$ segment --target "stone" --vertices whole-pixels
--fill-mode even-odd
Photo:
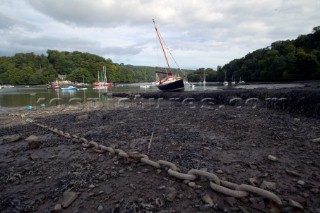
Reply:
[[[310,140],[315,143],[320,143],[320,136],[319,138],[314,139]]]
[[[298,180],[297,182],[298,184],[303,186],[304,184],[305,186],[305,182],[301,180]]]
[[[249,181],[251,185],[256,186],[258,183],[258,181],[256,177],[251,177],[253,178],[249,178]]]
[[[102,212],[104,208],[102,207],[104,206],[100,205],[98,207],[98,212]]]
[[[166,199],[171,202],[174,201],[177,195],[177,192],[175,188],[170,187],[169,189],[169,193],[166,195]]]
[[[221,174],[224,172],[221,170],[217,170],[216,173]]]
[[[260,188],[265,189],[273,190],[276,189],[276,184],[273,182],[263,181],[261,185],[260,184]]]
[[[196,183],[194,182],[189,182],[188,185],[189,186],[193,188],[197,187],[196,186]]]
[[[213,201],[209,194],[205,194],[202,198],[202,199],[205,203],[211,205],[209,206],[213,206]]]
[[[284,170],[287,171],[285,172],[293,176],[299,177],[302,176],[298,173],[294,171],[289,170],[289,169]]]
[[[74,202],[76,200],[78,196],[77,193],[76,193],[72,191],[65,191],[63,194],[62,203],[62,207],[65,208],[69,207],[73,201]]]
[[[25,139],[26,141],[31,142],[35,141],[38,142],[40,141],[38,136],[32,135],[31,135]]]
[[[302,209],[303,209],[303,206],[299,203],[296,201],[290,199],[289,202],[289,206],[291,206],[295,208]]]
[[[268,159],[272,161],[278,161],[277,157],[276,157],[272,155],[268,155]]]
[[[53,212],[61,212],[62,208],[61,204],[56,204],[54,207]]]
[[[6,142],[16,142],[20,140],[21,140],[21,136],[19,135],[8,135],[10,136],[6,136],[2,137],[3,141]]]
[[[84,121],[89,119],[89,117],[90,119],[89,114],[85,114],[83,115],[79,115],[75,117],[75,120],[78,121]]]
[[[33,153],[29,156],[31,160],[35,160],[34,161],[39,159],[39,156],[37,154]]]

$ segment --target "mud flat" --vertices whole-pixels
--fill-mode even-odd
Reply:
[[[320,212],[320,141],[319,92],[317,88],[305,88],[303,89],[232,91],[176,93],[119,94],[121,101],[114,105],[106,105],[76,109],[5,112],[0,113],[0,212],[243,212]],[[239,198],[212,190],[209,179],[201,176],[194,180],[185,181],[169,174],[184,174],[193,169],[214,174],[219,180],[221,185],[227,181],[239,185],[239,188],[226,187],[232,191],[249,192],[244,196]],[[267,190],[280,199],[281,203],[272,196],[265,196],[243,189],[244,184]],[[160,163],[160,167],[156,168],[141,161],[139,153],[148,155],[150,160]],[[109,151],[102,153],[92,148],[99,144],[117,151],[114,155]],[[176,165],[177,169],[164,164],[164,160]],[[79,143],[81,137],[89,143]]]

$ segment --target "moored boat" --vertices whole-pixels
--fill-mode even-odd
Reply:
[[[183,78],[175,76],[172,72],[166,53],[166,52],[163,46],[164,42],[159,33],[154,19],[153,20],[153,21],[156,33],[158,37],[163,53],[168,67],[168,71],[167,72],[157,71],[155,72],[162,75],[162,77],[156,82],[156,86],[157,86],[159,90],[164,91],[183,91],[184,89],[184,83]]]

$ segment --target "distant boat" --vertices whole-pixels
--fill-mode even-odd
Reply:
[[[48,84],[47,89],[59,89],[60,87],[58,83],[56,82],[52,82]]]
[[[232,80],[231,84],[234,85],[236,85],[236,83],[232,75]]]
[[[239,84],[246,84],[244,83],[246,82],[241,80],[241,75],[238,83]]]
[[[63,87],[60,89],[65,91],[68,90],[76,90],[77,88],[73,86],[68,86],[70,87]]]
[[[225,79],[223,83],[224,86],[228,86],[229,84],[227,80],[226,74],[226,70],[225,73]]]
[[[93,84],[94,87],[109,87],[113,86],[113,83],[108,83],[107,81],[106,68],[107,67],[103,66],[103,72],[101,76],[101,80],[100,77],[99,70],[98,73],[98,81]]]
[[[166,53],[166,52],[163,46],[164,42],[160,35],[156,26],[155,20],[153,18],[154,27],[160,43],[168,68],[169,72],[157,71],[155,72],[162,75],[162,77],[156,82],[156,86],[157,86],[159,90],[164,91],[183,91],[184,89],[184,85],[183,78],[175,76],[172,72]]]

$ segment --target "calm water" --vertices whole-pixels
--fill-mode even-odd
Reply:
[[[12,108],[16,107],[21,108],[26,108],[29,106],[54,106],[66,103],[71,103],[93,101],[103,101],[103,94],[107,93],[107,94],[119,92],[147,92],[158,91],[157,87],[151,86],[148,88],[141,88],[139,84],[118,84],[117,86],[106,89],[99,90],[88,87],[87,90],[64,91],[57,89],[58,90],[48,89],[45,85],[41,86],[32,86],[28,87],[22,86],[16,86],[12,88],[4,88],[0,89],[0,108]],[[267,88],[272,89],[277,88],[300,87],[305,86],[302,84],[253,84],[249,85],[243,85],[233,86],[236,88],[248,89],[259,88]],[[199,83],[193,84],[196,86],[192,87],[187,85],[185,87],[186,92],[187,91],[221,90],[231,87],[226,87],[219,83],[211,83],[211,82],[204,85]]]

